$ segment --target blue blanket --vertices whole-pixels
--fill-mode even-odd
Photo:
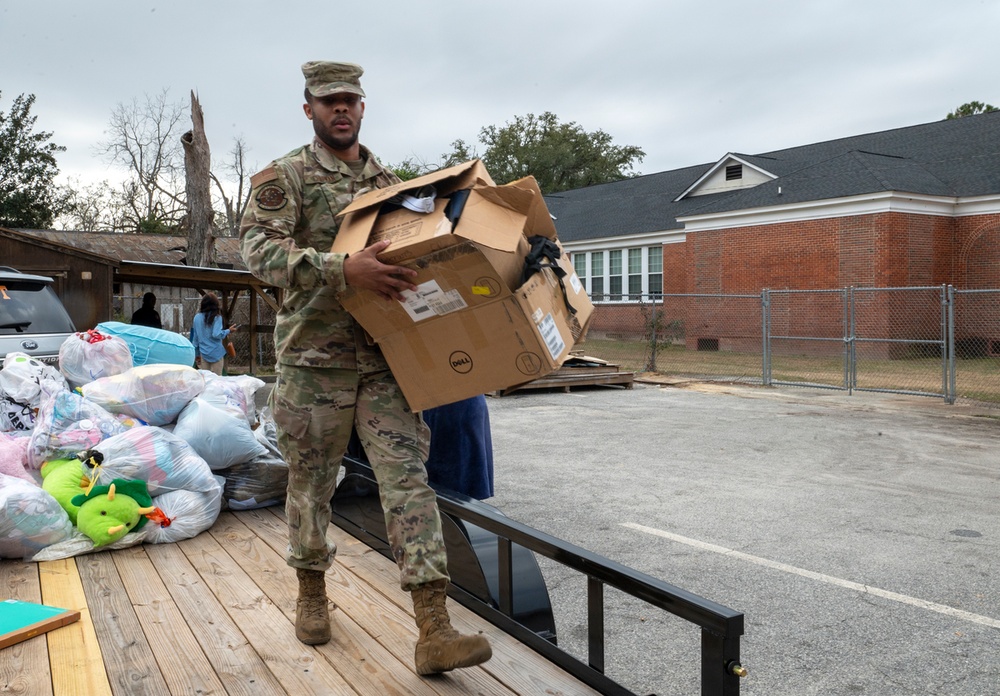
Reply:
[[[445,488],[479,499],[489,498],[494,494],[493,475],[493,454],[489,415],[485,396],[479,396],[424,411],[422,415],[431,430],[430,454],[426,466],[430,482],[433,486]]]

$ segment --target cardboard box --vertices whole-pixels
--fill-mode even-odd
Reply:
[[[405,302],[389,301],[368,290],[348,288],[340,301],[381,348],[412,409],[421,410],[528,382],[556,370],[583,336],[593,307],[565,252],[558,260],[563,282],[547,267],[521,284],[529,236],[540,235],[558,243],[551,218],[532,176],[504,186],[495,186],[478,159],[468,163],[361,196],[342,212],[343,220],[332,250],[352,254],[379,239],[390,239],[394,243],[378,257],[385,262],[415,269],[418,292],[408,293]],[[439,194],[432,213],[418,213],[404,208],[383,212],[384,205],[401,192],[413,191],[432,184]],[[454,227],[448,217],[450,201],[465,198]]]

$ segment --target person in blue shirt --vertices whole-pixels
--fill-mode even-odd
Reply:
[[[223,341],[236,327],[223,328],[223,322],[218,298],[212,293],[206,293],[202,298],[199,311],[194,318],[190,332],[190,339],[195,348],[199,368],[211,371],[216,374],[222,376],[224,360],[226,353]]]

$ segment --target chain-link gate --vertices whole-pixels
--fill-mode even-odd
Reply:
[[[948,286],[896,288],[848,288],[850,327],[846,340],[850,342],[850,390],[879,391],[944,397],[950,403],[954,401],[948,364],[949,318],[952,306]]]
[[[949,354],[955,356],[949,367],[953,396],[980,402],[995,402],[1000,405],[1000,326],[1000,289],[984,289],[980,290],[954,290],[952,344]]]
[[[943,397],[950,402],[954,399],[950,390],[948,332],[951,304],[947,286],[897,288],[847,288],[836,290],[766,290],[762,292],[765,328],[764,383],[860,391],[886,392]]]

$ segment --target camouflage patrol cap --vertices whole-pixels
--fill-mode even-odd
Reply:
[[[361,66],[351,63],[346,63],[322,61],[311,61],[302,65],[302,71],[306,79],[306,88],[315,98],[343,92],[353,93],[365,98],[365,94],[360,84],[360,78],[363,73]]]

